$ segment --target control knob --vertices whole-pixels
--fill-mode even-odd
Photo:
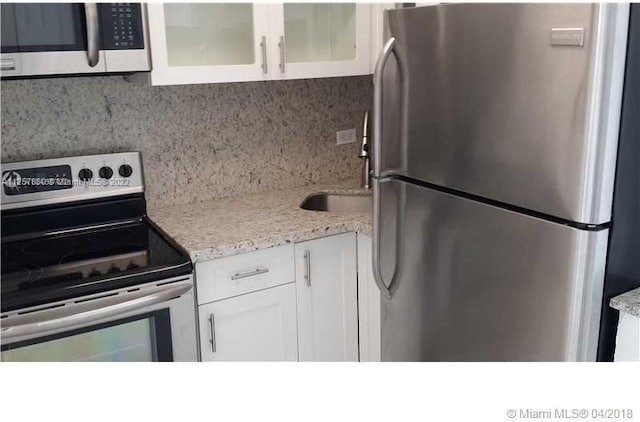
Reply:
[[[109,179],[111,178],[113,174],[113,170],[109,167],[108,166],[104,166],[99,169],[99,176],[104,179]]]
[[[81,181],[88,181],[92,179],[93,177],[93,173],[90,169],[86,168],[84,168],[79,171],[78,176]]]
[[[131,166],[127,164],[122,164],[119,168],[119,170],[118,171],[120,176],[125,177],[130,177],[133,172],[133,170]]]

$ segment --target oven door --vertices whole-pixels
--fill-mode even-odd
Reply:
[[[43,309],[25,310],[8,315],[3,315],[0,333],[1,347],[0,357],[2,361],[174,361],[197,361],[197,346],[194,299],[193,294],[193,278],[189,276],[155,283],[95,297],[84,297],[70,302],[51,304]]]
[[[1,76],[5,77],[138,71],[150,70],[146,33],[144,25],[144,6],[137,3],[1,3]]]

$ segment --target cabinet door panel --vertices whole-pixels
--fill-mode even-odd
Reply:
[[[228,4],[209,4],[205,3],[193,4],[170,3],[164,4],[165,24],[168,62],[169,66],[233,65],[244,64],[251,64],[255,62],[254,52],[256,48],[254,36],[253,13],[253,7],[250,3]]]
[[[381,298],[379,290],[375,283],[373,276],[371,251],[372,241],[370,237],[358,232],[357,237],[358,281],[358,310],[359,340],[360,362],[368,362],[372,361],[379,362],[381,359],[381,328],[380,324]]]
[[[296,292],[295,283],[276,287],[199,306],[200,343],[203,361],[296,361],[298,356],[296,325]]]
[[[149,3],[148,8],[149,29],[153,68],[151,74],[152,85],[163,85],[264,80],[269,79],[268,66],[266,54],[268,46],[269,27],[268,6],[262,4],[240,3],[179,3],[155,4]]]
[[[295,244],[296,264],[296,277],[298,309],[298,333],[299,355],[301,361],[358,361],[358,355],[356,240],[354,232]]]
[[[348,3],[332,4],[328,3],[289,3],[283,5],[285,42],[285,56],[288,63],[354,60],[356,56],[356,3]]]
[[[370,74],[370,5],[359,3],[285,3],[271,6],[271,38],[280,42],[272,51],[271,61],[279,65],[273,69],[273,79],[289,79]]]

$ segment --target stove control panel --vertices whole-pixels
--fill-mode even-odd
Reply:
[[[70,157],[10,163],[2,163],[2,210],[94,199],[144,192],[144,186],[141,157],[139,152],[119,153]]]

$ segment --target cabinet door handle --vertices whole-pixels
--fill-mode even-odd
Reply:
[[[285,73],[285,40],[284,36],[280,36],[280,40],[278,44],[280,51],[280,62],[279,66],[281,73]]]
[[[262,55],[262,64],[261,66],[263,70],[263,73],[266,74],[268,73],[267,60],[267,54],[266,37],[262,35],[260,44]]]
[[[211,313],[209,319],[211,330],[211,339],[210,341],[211,345],[212,353],[216,353],[216,341],[215,322],[215,318],[213,313]]]
[[[268,268],[257,268],[256,270],[243,273],[237,273],[232,276],[231,277],[232,280],[235,280],[262,274],[270,272]]]
[[[311,287],[310,263],[310,251],[306,250],[304,254],[305,272],[304,278],[306,282],[307,286]]]

